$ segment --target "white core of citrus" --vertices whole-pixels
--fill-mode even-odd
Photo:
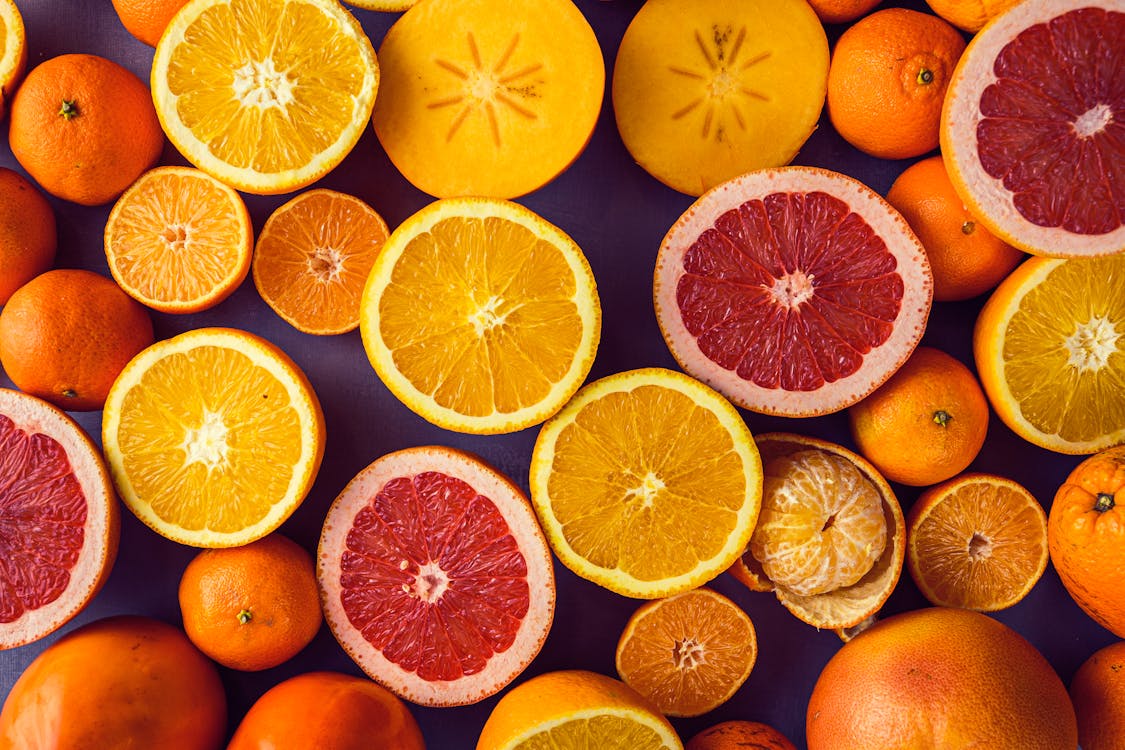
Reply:
[[[1113,109],[1105,103],[1099,103],[1078,117],[1072,125],[1075,132],[1080,138],[1090,138],[1106,129],[1113,120]]]
[[[211,470],[225,463],[228,446],[227,440],[229,431],[220,412],[205,411],[200,427],[185,431],[183,446],[185,454],[185,466],[195,463],[203,463]]]
[[[284,109],[295,101],[294,90],[296,84],[286,71],[278,70],[271,57],[260,61],[254,60],[248,61],[241,67],[234,71],[232,86],[236,100],[246,106],[254,106],[264,110],[272,108]]]
[[[1096,371],[1105,367],[1111,355],[1118,351],[1117,343],[1120,337],[1112,321],[1100,316],[1094,316],[1088,322],[1078,325],[1073,333],[1066,340],[1064,345],[1068,353],[1068,364],[1084,371]]]

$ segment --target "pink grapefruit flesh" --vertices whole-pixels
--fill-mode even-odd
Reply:
[[[924,330],[932,299],[932,276],[924,251],[900,215],[866,186],[838,173],[808,167],[790,167],[749,173],[718,186],[698,200],[667,233],[659,253],[654,284],[654,300],[661,329],[674,356],[688,373],[712,386],[739,405],[755,411],[786,416],[810,416],[837,411],[861,399],[888,378],[912,352]]]
[[[327,621],[343,647],[369,676],[408,700],[425,705],[461,705],[481,700],[500,690],[519,674],[541,649],[554,613],[554,583],[548,547],[527,500],[511,482],[476,459],[452,449],[433,447],[405,450],[382,457],[359,474],[338,497],[326,519],[320,545],[318,572]]]
[[[942,116],[942,146],[957,193],[992,232],[1017,247],[1034,254],[1061,257],[1095,256],[1125,251],[1125,57],[1125,2],[1121,0],[1026,0],[992,21],[971,43],[953,76]]]

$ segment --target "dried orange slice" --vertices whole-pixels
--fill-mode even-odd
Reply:
[[[578,8],[569,0],[539,0],[534,3],[514,3],[507,0],[446,0],[411,7],[388,31],[378,52],[384,81],[373,115],[374,129],[389,158],[406,178],[422,191],[439,197],[480,196],[511,198],[531,192],[555,178],[579,156],[592,134],[601,106],[605,80],[604,63],[596,36]]]
[[[623,681],[655,704],[664,715],[682,717],[697,716],[717,708],[731,698],[749,676],[757,657],[756,633],[750,618],[734,602],[715,592],[702,588],[644,604],[631,616],[618,642],[616,653],[616,670]]]
[[[25,70],[27,56],[25,30],[22,18],[14,0],[0,0],[0,120],[6,115],[7,107]]]
[[[252,265],[253,281],[262,299],[284,320],[302,332],[319,335],[341,334],[358,328],[361,295],[371,268],[388,235],[387,225],[380,215],[358,198],[326,189],[318,189],[302,193],[273,212],[259,234]]]
[[[126,293],[149,308],[168,313],[193,313],[213,307],[228,297],[241,284],[250,269],[253,230],[245,204],[238,192],[199,170],[181,167],[160,167],[144,173],[116,202],[105,225],[104,247],[111,274]]]
[[[304,498],[313,483],[323,455],[325,428],[321,407],[305,375],[279,348],[252,334],[234,329],[200,328],[157,343],[142,351],[126,366],[111,389],[103,414],[102,440],[110,470],[122,500],[149,528],[174,541],[200,547],[228,547],[246,544],[268,534],[288,518]]]
[[[796,0],[648,0],[637,13],[623,37],[614,67],[613,100],[618,129],[629,152],[642,167],[666,185],[690,195],[699,195],[723,181],[755,169],[781,166],[790,162],[816,127],[825,99],[830,54],[824,28],[807,2]]]
[[[597,381],[580,390],[561,412],[543,426],[533,450],[530,478],[532,499],[547,537],[560,560],[578,575],[625,596],[651,599],[687,591],[708,581],[730,566],[746,546],[759,511],[761,492],[761,466],[754,440],[736,409],[712,389],[678,372],[654,368],[619,373]]]
[[[1047,449],[1070,454],[1093,453],[1125,441],[1125,299],[1120,293],[1120,280],[1125,273],[1125,255],[1100,258],[1064,260],[1032,258],[1021,264],[993,293],[977,318],[973,339],[976,366],[989,401],[1003,423],[1027,441]]]
[[[929,489],[918,498],[907,516],[907,543],[906,558],[909,571],[922,594],[933,604],[984,611],[995,611],[1009,607],[1022,600],[1043,574],[1048,560],[1047,517],[1042,507],[1033,495],[1015,481],[989,474],[972,473],[961,475]]]
[[[152,95],[162,127],[171,141],[190,162],[231,186],[250,193],[269,194],[289,192],[314,182],[341,162],[361,136],[372,109],[380,77],[372,44],[358,22],[334,0],[191,0],[171,21],[157,45],[151,72]]]
[[[581,250],[566,234],[523,206],[498,199],[472,198],[437,201],[417,212],[391,234],[370,273],[361,302],[360,325],[365,350],[379,377],[405,405],[429,421],[447,429],[476,433],[512,432],[539,423],[559,410],[580,386],[591,366],[600,336],[600,307],[593,275]]]

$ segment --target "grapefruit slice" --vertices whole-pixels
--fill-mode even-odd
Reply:
[[[1120,61],[1125,54],[1125,3],[1121,0],[1026,0],[994,19],[971,41],[954,73],[943,108],[940,141],[953,184],[966,205],[994,235],[1029,253],[1055,257],[1096,256],[1125,251],[1125,89],[1121,85]]]
[[[694,203],[668,232],[659,250],[654,281],[654,300],[658,321],[670,350],[683,369],[748,410],[783,416],[815,416],[837,411],[855,403],[883,383],[910,356],[925,328],[932,299],[932,275],[924,250],[900,215],[865,185],[838,173],[810,167],[789,167],[749,173],[719,185]]]
[[[334,501],[324,523],[318,554],[318,577],[327,623],[342,647],[370,677],[407,700],[430,706],[464,705],[483,700],[502,689],[524,670],[542,647],[554,615],[555,587],[549,550],[525,495],[507,478],[468,454],[442,447],[420,447],[384,455],[358,474]]]
[[[110,479],[99,451],[81,428],[59,409],[35,397],[14,390],[0,389],[0,650],[23,645],[43,637],[65,624],[88,604],[108,577],[116,554],[119,532],[119,510]]]

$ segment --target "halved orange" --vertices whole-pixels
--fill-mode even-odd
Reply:
[[[630,618],[618,642],[616,653],[616,670],[623,681],[655,704],[664,715],[683,717],[697,716],[717,708],[731,698],[749,676],[757,657],[756,633],[750,618],[731,600],[705,587],[641,605]]]
[[[380,215],[358,198],[326,189],[316,189],[300,194],[273,212],[259,234],[252,264],[253,281],[262,299],[284,320],[302,332],[319,335],[339,334],[353,330],[359,326],[360,301],[365,283],[376,258],[388,236],[387,225]]]
[[[436,425],[461,432],[482,433],[513,432],[541,422],[559,410],[582,383],[590,369],[600,336],[600,307],[593,274],[580,248],[563,232],[520,204],[485,198],[439,200],[417,212],[393,232],[375,262],[362,295],[360,325],[365,350],[379,377],[408,408]]]
[[[989,611],[1004,609],[1018,603],[1040,579],[1048,562],[1047,518],[1043,508],[1030,492],[1013,480],[980,472],[960,475],[929,489],[918,498],[907,516],[907,565],[913,579],[924,596],[935,605]]]
[[[734,561],[745,548],[758,515],[761,497],[761,465],[755,442],[737,410],[712,389],[680,373],[656,368],[627,371],[598,380],[579,391],[563,410],[543,426],[533,450],[530,483],[533,502],[547,537],[560,560],[578,575],[628,597],[657,598],[690,590],[714,578]]]
[[[27,56],[25,32],[22,18],[14,0],[0,0],[0,120],[6,115],[7,107],[24,72]]]
[[[141,352],[125,367],[110,391],[103,414],[102,442],[110,470],[122,500],[149,528],[174,541],[200,547],[226,547],[244,545],[264,536],[281,524],[300,504],[313,483],[323,455],[325,432],[323,413],[310,383],[294,362],[273,344],[248,332],[222,328],[200,328],[160,341]]]
[[[219,304],[238,288],[250,270],[253,230],[245,204],[238,192],[200,170],[181,167],[159,167],[145,173],[116,201],[104,228],[104,247],[111,274],[126,293],[146,306],[165,313],[196,313]]]
[[[356,19],[334,0],[192,0],[171,20],[156,48],[151,71],[151,89],[159,120],[170,141],[194,165],[241,191],[264,194],[288,192],[310,184],[335,167],[349,153],[367,125],[379,83],[378,64],[370,41]]]

